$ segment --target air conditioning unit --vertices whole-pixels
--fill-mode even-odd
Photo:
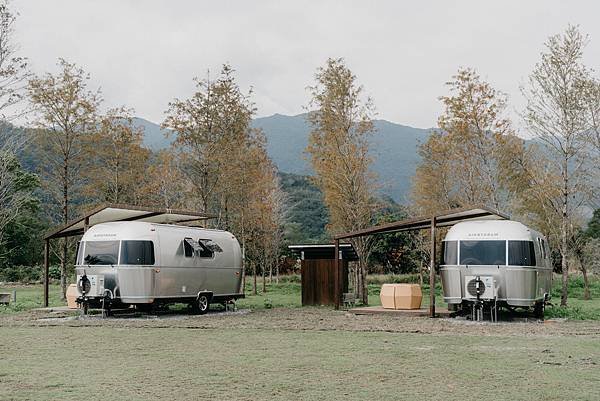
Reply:
[[[104,296],[104,275],[86,275],[89,282],[89,290],[86,295],[89,297],[100,297]],[[78,291],[81,296],[82,294],[81,283],[81,279],[82,275],[77,275]]]
[[[495,281],[493,276],[465,276],[465,298],[470,299],[477,299],[479,294],[479,299],[489,300],[495,298]]]

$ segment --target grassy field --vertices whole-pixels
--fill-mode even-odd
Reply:
[[[44,327],[0,328],[3,347],[0,369],[0,399],[71,400],[88,399],[149,400],[153,399],[276,400],[387,400],[408,399],[461,400],[477,398],[511,400],[585,400],[600,399],[600,378],[597,365],[600,361],[600,348],[597,337],[567,337],[545,338],[505,336],[460,336],[373,332],[227,329],[64,327]]]
[[[0,318],[0,400],[104,400],[205,399],[224,400],[367,400],[429,399],[438,400],[492,399],[505,400],[600,400],[600,322],[580,322],[479,324],[441,319],[390,318],[385,316],[355,316],[329,308],[300,308],[300,284],[293,278],[270,287],[268,292],[240,300],[240,308],[255,310],[230,314],[214,313],[203,316],[166,314],[157,318],[78,318],[24,311],[41,304],[41,286],[17,287],[18,304],[2,310]],[[573,279],[570,309],[580,308],[580,319],[600,309],[598,283],[594,282],[593,302],[577,299],[579,282]],[[58,286],[51,286],[51,303],[58,305]],[[379,283],[371,283],[372,301],[377,298]],[[264,309],[270,303],[275,309]]]

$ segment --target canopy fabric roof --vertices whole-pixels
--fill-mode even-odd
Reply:
[[[438,227],[450,226],[462,221],[475,220],[494,220],[511,219],[508,215],[493,209],[484,206],[473,208],[461,208],[453,209],[441,212],[433,216],[425,216],[388,223],[356,231],[340,234],[334,237],[335,240],[345,239],[369,235],[403,231],[424,229],[431,228],[432,221],[435,217],[435,226]]]
[[[45,236],[45,240],[64,237],[74,236],[83,234],[85,226],[90,227],[96,224],[108,222],[123,221],[138,221],[158,223],[180,223],[193,222],[213,218],[216,216],[209,214],[200,212],[169,209],[154,208],[121,204],[109,204],[99,206],[88,212],[83,216],[64,225],[51,232]]]

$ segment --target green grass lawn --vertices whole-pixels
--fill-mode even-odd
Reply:
[[[542,339],[529,336],[462,336],[375,332],[233,329],[138,328],[78,327],[0,327],[2,342],[2,362],[0,366],[0,399],[21,400],[106,400],[152,400],[156,399],[183,400],[209,399],[220,400],[415,400],[419,399],[448,400],[490,399],[507,400],[585,400],[600,399],[600,378],[597,365],[600,361],[600,348],[597,337],[551,337]]]
[[[9,314],[29,310],[35,308],[39,308],[43,306],[43,285],[39,284],[35,285],[24,285],[0,286],[0,292],[7,292],[11,293],[15,289],[17,293],[17,303],[12,303],[8,306],[0,306],[0,314]],[[55,306],[66,305],[66,303],[60,300],[60,285],[49,285],[49,306]]]
[[[546,310],[546,318],[567,318],[581,320],[600,320],[600,278],[596,277],[591,279],[591,290],[592,300],[583,300],[583,279],[579,276],[571,276],[569,283],[569,299],[567,308],[558,306],[560,302],[560,277],[556,275],[552,295],[552,302],[555,306],[549,306]],[[259,278],[258,295],[252,295],[252,288],[251,277],[248,277],[246,285],[246,298],[238,301],[238,307],[246,309],[263,309],[267,307],[283,307],[292,308],[301,307],[301,287],[298,276],[282,277],[279,284],[268,284],[266,293],[262,293],[262,282]],[[10,314],[42,306],[43,285],[18,286],[0,287],[0,292],[11,292],[13,288],[17,290],[17,303],[9,306],[0,306],[0,314]],[[382,276],[374,275],[369,277],[369,305],[380,305],[379,293],[382,282],[416,281],[416,275],[398,276]],[[58,285],[50,285],[50,306],[65,305],[60,299],[60,289]],[[445,307],[441,293],[441,287],[438,279],[436,286],[436,306]],[[427,283],[423,285],[423,298],[422,307],[426,308],[429,304],[429,287]]]
[[[466,400],[472,399],[525,400],[600,400],[600,346],[597,322],[530,323],[490,326],[436,319],[379,321],[371,316],[357,317],[325,308],[300,308],[300,284],[293,278],[268,286],[268,292],[238,301],[241,308],[264,309],[266,298],[273,307],[292,308],[230,315],[187,316],[170,320],[118,319],[92,321],[55,318],[49,321],[4,316],[6,326],[0,325],[0,400],[69,400],[88,399],[148,400],[161,399],[186,400],[206,399],[223,400],[395,400],[399,399]],[[600,306],[599,282],[594,281],[592,302],[578,299],[582,292],[576,277],[572,279],[569,311],[579,310],[575,318],[595,317]],[[17,287],[18,305],[0,308],[0,313],[12,314],[41,305],[42,286]],[[51,287],[51,303],[58,306],[58,285]],[[378,299],[379,284],[373,283],[370,288],[372,302]],[[332,326],[322,326],[319,321],[332,322]]]

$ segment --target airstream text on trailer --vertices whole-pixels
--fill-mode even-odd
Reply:
[[[487,304],[495,313],[498,306],[511,308],[533,308],[537,316],[542,317],[545,303],[549,299],[552,281],[552,270],[549,249],[546,238],[541,234],[516,221],[503,220],[461,222],[450,228],[443,242],[443,259],[440,269],[443,288],[444,301],[456,309],[472,310],[474,315],[476,310],[480,313]]]
[[[78,248],[76,263],[77,282],[80,295],[79,301],[84,303],[85,307],[102,303],[145,306],[168,303],[182,302],[189,303],[200,313],[205,313],[211,303],[225,303],[243,297],[241,289],[242,267],[241,249],[235,236],[225,231],[173,225],[142,222],[113,222],[94,225],[83,236]]]

